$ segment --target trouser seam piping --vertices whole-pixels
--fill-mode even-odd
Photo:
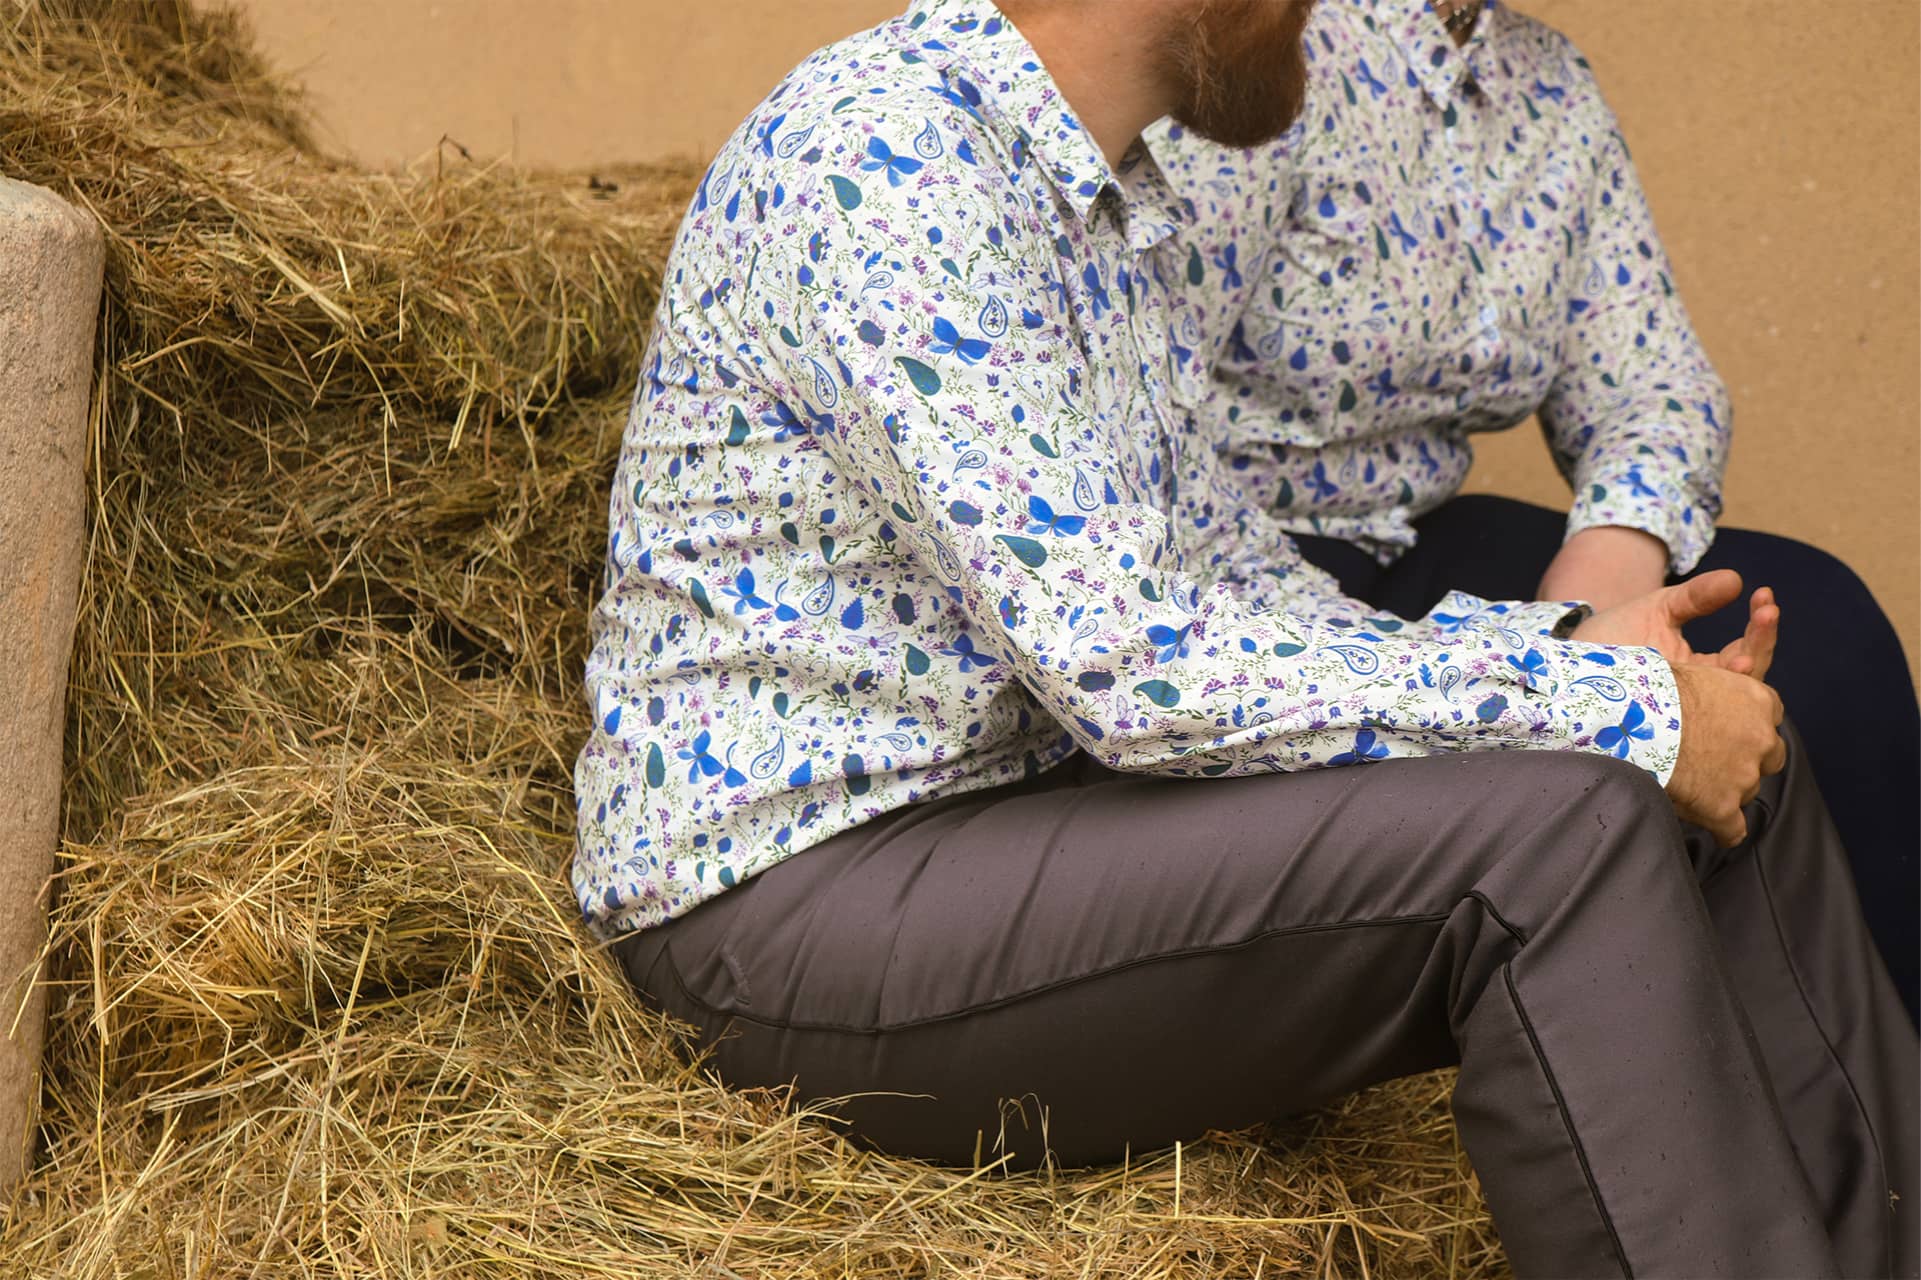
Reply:
[[[1526,946],[1529,940],[1528,933],[1505,918],[1484,893],[1477,889],[1468,891],[1465,896],[1476,901],[1487,915],[1521,946]]]
[[[1512,961],[1502,966],[1506,989],[1542,1073],[1548,1084],[1590,1193],[1626,1280],[1632,1280],[1633,1272],[1615,1226],[1607,1209],[1562,1091],[1540,1044],[1539,1039],[1520,999],[1512,974]]]
[[[1450,918],[1449,913],[1426,913],[1422,914],[1269,929],[1231,942],[1170,950],[1127,960],[1082,974],[1077,974],[958,1009],[930,1016],[868,1026],[778,1018],[732,1009],[720,1008],[694,994],[687,986],[677,964],[670,962],[664,967],[689,1003],[711,1015],[749,1022],[776,1030],[871,1035],[903,1031],[969,1017],[1145,965],[1230,952],[1291,935],[1406,924],[1443,924]],[[673,946],[671,939],[662,950],[671,953]]]
[[[1873,1146],[1884,1192],[1891,1189],[1891,1180],[1879,1133],[1846,1066],[1824,1026],[1804,983],[1796,957],[1781,923],[1766,865],[1757,848],[1751,854],[1771,925],[1775,931],[1791,977],[1808,1016],[1831,1062],[1848,1089],[1850,1097]],[[1894,1242],[1890,1231],[1883,1262],[1891,1275],[1894,1263]]]

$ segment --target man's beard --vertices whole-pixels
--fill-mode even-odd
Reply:
[[[1177,96],[1173,119],[1199,136],[1230,147],[1251,148],[1276,139],[1300,114],[1305,96],[1306,62],[1302,37],[1314,0],[1203,0],[1197,9],[1177,17],[1164,45],[1163,68]]]

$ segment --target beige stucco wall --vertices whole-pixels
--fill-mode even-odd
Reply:
[[[1726,521],[1792,534],[1826,546],[1860,569],[1900,626],[1912,659],[1921,648],[1921,80],[1921,2],[1900,0],[1516,0],[1573,37],[1593,61],[1634,149],[1692,314],[1735,396],[1737,432]],[[334,144],[372,163],[400,163],[430,150],[445,133],[481,156],[511,155],[531,164],[578,167],[712,151],[779,75],[813,47],[894,13],[905,0],[243,0],[273,56],[307,82]],[[1520,430],[1485,446],[1470,485],[1564,505],[1564,492],[1533,433]],[[1819,602],[1786,600],[1786,622]]]

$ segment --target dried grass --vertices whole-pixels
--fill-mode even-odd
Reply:
[[[694,177],[681,169],[617,174],[618,188],[473,164],[451,147],[406,174],[364,174],[312,150],[296,95],[265,72],[234,22],[166,0],[0,0],[0,172],[57,189],[101,219],[110,250],[89,455],[90,539],[70,697],[65,826],[46,976],[52,1007],[40,1158],[0,1233],[0,1274],[181,1280],[233,1277],[1040,1276],[1505,1275],[1505,1266],[1447,1118],[1445,1074],[1398,1082],[1282,1128],[1218,1137],[1121,1168],[1024,1174],[947,1170],[861,1153],[777,1095],[727,1091],[681,1060],[674,1029],[640,1008],[577,926],[564,875],[571,830],[570,764],[585,723],[575,694],[619,428],[665,249]]]

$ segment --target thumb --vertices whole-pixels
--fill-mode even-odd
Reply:
[[[1665,590],[1665,602],[1670,619],[1678,624],[1713,613],[1735,602],[1741,596],[1743,585],[1740,575],[1732,569],[1721,569],[1705,573]]]

